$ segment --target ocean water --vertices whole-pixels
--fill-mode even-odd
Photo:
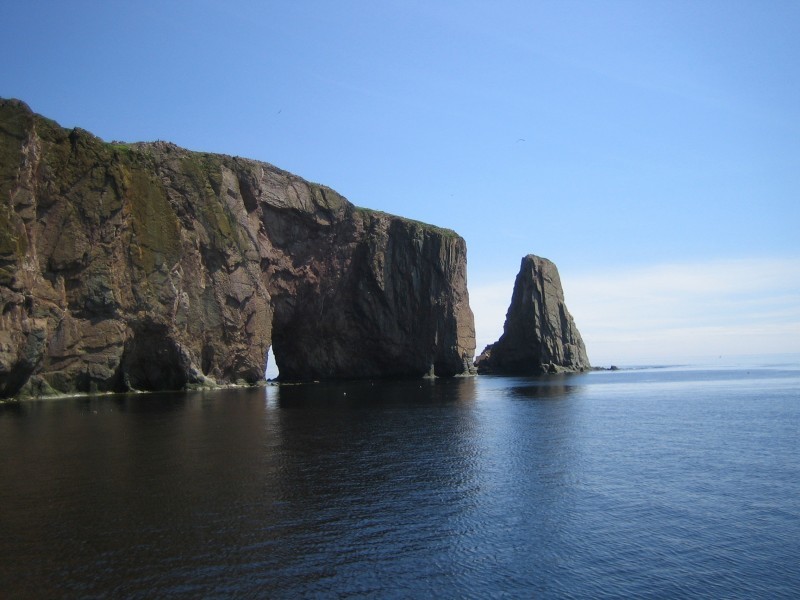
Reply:
[[[299,385],[201,393],[159,394],[39,401],[0,406],[0,594],[3,598],[124,597],[404,598],[408,597],[503,598],[795,598],[800,596],[800,363],[702,367],[645,368],[545,378],[476,377],[468,379]]]

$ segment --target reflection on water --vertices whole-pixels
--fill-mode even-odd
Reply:
[[[483,597],[501,592],[514,596],[683,596],[709,593],[725,597],[787,596],[800,585],[800,468],[797,464],[800,399],[797,373],[707,375],[664,371],[537,378],[484,377],[444,380],[287,385],[219,392],[115,396],[0,406],[0,583],[10,596],[240,596],[289,597],[322,595]]]
[[[268,398],[278,403],[279,408],[340,408],[349,409],[385,407],[400,404],[405,405],[474,401],[476,390],[476,378],[455,378],[451,380],[444,379],[403,380],[390,382],[372,381],[337,382],[327,383],[278,385],[266,387]]]
[[[523,385],[512,387],[509,391],[512,396],[520,398],[541,399],[560,399],[565,397],[576,391],[577,387],[560,383],[559,385]]]

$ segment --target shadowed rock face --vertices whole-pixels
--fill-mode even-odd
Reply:
[[[107,144],[81,129],[67,130],[35,114],[19,101],[0,101],[0,397],[76,392],[168,389],[263,380],[267,349],[272,345],[282,380],[463,374],[469,371],[474,351],[474,327],[466,286],[466,247],[463,239],[451,231],[354,206],[338,194],[262,162],[226,156],[191,152],[167,143]]]
[[[566,371],[582,371],[590,368],[584,344],[572,318],[565,305],[563,292],[557,268],[551,261],[532,255],[522,258],[520,270],[516,278],[511,303],[506,316],[503,334],[497,342],[486,347],[475,363],[479,373],[487,373],[524,375]]]

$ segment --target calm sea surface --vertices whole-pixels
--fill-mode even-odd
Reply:
[[[787,598],[800,596],[800,364],[733,368],[653,368],[540,379],[488,377],[451,380],[287,386],[207,393],[143,395],[35,402],[0,406],[0,597],[110,597],[486,597]]]

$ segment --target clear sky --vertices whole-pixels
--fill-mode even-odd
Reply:
[[[800,352],[800,2],[771,0],[737,1],[399,1],[65,1],[5,0],[0,16],[0,96],[18,98],[67,127],[80,126],[109,141],[169,140],[187,148],[261,159],[340,192],[354,203],[455,229],[467,240],[471,302],[475,313],[479,349],[499,337],[521,257],[533,252],[558,264],[567,299],[594,364],[630,364],[745,353]]]

